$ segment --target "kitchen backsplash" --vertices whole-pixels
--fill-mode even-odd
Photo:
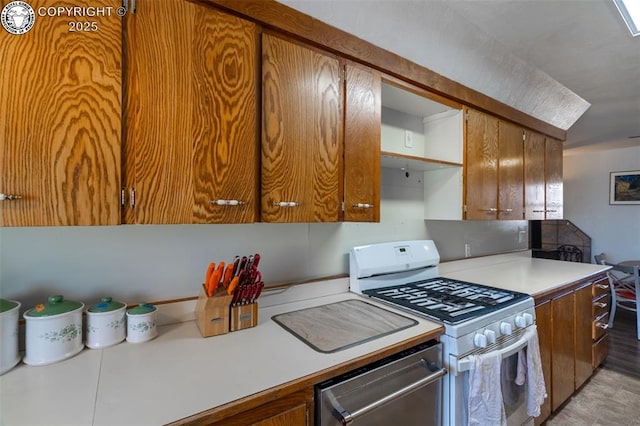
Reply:
[[[21,300],[24,310],[43,301],[48,295],[57,294],[92,304],[105,295],[129,303],[163,300],[197,296],[208,264],[214,259],[231,259],[238,253],[262,253],[261,267],[266,285],[302,281],[348,273],[348,250],[351,246],[376,242],[410,239],[434,239],[443,261],[465,257],[465,243],[471,256],[479,256],[528,249],[528,223],[524,221],[472,222],[423,220],[423,190],[421,173],[416,172],[407,177],[404,171],[384,168],[382,172],[381,203],[381,223],[270,224],[262,223],[239,225],[127,225],[108,227],[60,227],[0,228],[0,297]]]

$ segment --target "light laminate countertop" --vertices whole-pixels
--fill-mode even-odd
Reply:
[[[0,377],[0,425],[46,425],[157,425],[181,419],[201,412],[351,361],[420,336],[435,337],[443,331],[439,324],[401,312],[348,292],[348,277],[324,282],[295,286],[289,289],[264,293],[260,300],[259,322],[256,327],[214,337],[202,338],[193,319],[159,327],[159,337],[149,342],[137,344],[124,343],[100,350],[85,350],[75,357],[49,366],[35,367],[22,364]],[[316,352],[270,319],[274,315],[349,299],[361,299],[417,320],[418,325],[333,353]],[[607,270],[608,267],[531,258],[530,251],[441,263],[438,270],[442,276],[524,292],[534,295],[545,293]],[[192,318],[194,303],[186,303],[187,319]]]

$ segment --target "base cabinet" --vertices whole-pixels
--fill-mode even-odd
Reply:
[[[607,358],[608,336],[605,328],[608,304],[608,282],[605,276],[597,277],[579,282],[554,294],[547,295],[536,301],[536,319],[543,372],[548,396],[541,409],[541,415],[534,420],[536,425],[541,424],[590,378],[595,368]]]
[[[313,387],[309,387],[280,398],[275,400],[269,401],[257,407],[223,419],[199,419],[197,422],[184,424],[192,424],[205,425],[214,424],[218,426],[246,426],[250,425],[257,426],[311,426],[313,423]]]

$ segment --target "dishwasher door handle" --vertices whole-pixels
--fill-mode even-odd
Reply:
[[[350,413],[347,410],[335,408],[334,413],[340,423],[345,426],[351,424],[354,420],[383,405],[415,390],[428,385],[438,380],[447,373],[446,368],[442,368],[432,374],[417,381],[398,390],[393,392],[388,395]]]

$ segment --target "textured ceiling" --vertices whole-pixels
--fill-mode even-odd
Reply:
[[[640,138],[628,138],[640,134],[640,37],[631,37],[612,0],[278,0],[283,3],[389,50],[538,118],[569,131],[565,147],[600,146],[614,147],[640,145]]]

